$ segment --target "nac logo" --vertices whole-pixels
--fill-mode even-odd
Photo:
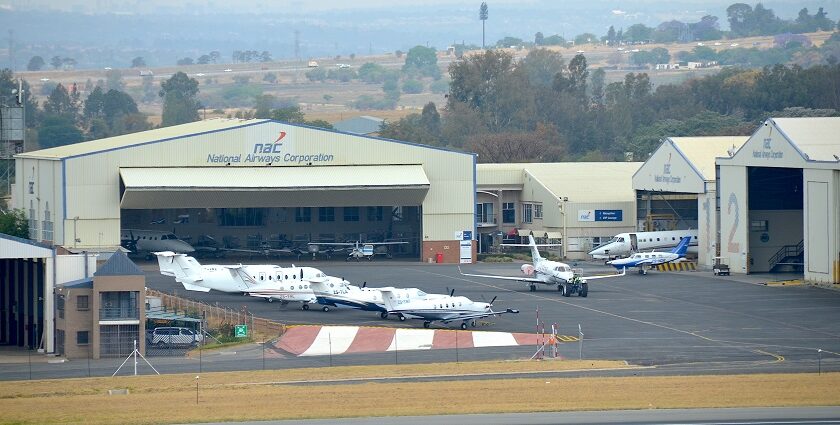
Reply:
[[[663,174],[670,174],[671,172],[671,155],[669,152],[669,157],[667,162],[668,163],[664,164],[663,170]]]
[[[285,131],[281,131],[276,139],[273,143],[264,143],[266,144],[259,143],[254,145],[253,154],[273,154],[280,153],[283,143],[280,142],[285,138],[287,134]]]

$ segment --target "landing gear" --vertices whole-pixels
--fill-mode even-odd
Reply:
[[[302,309],[305,310],[309,310],[309,304],[304,303],[302,306]]]
[[[460,326],[460,327],[462,330],[466,330],[468,327],[467,322],[463,322]]]
[[[423,324],[424,328],[429,328],[431,322],[427,321],[424,321]]]
[[[323,306],[322,309],[324,312],[328,312],[330,311],[330,307],[328,306]]]
[[[401,314],[397,317],[399,317],[399,321],[403,322],[404,320],[405,322],[406,318],[404,315]]]
[[[477,325],[476,320],[475,322],[474,320],[470,322],[470,324],[472,327],[476,327]]]
[[[273,303],[273,298],[269,297],[267,299],[268,304],[269,303]]]
[[[535,292],[536,290],[536,285],[532,284],[529,286],[530,292]]]
[[[380,318],[383,319],[387,319],[389,314],[386,312],[380,312]]]
[[[643,267],[645,266],[641,266],[638,273],[641,275],[645,275],[647,274],[647,270]]]
[[[587,297],[588,293],[588,285],[587,283],[583,283],[579,292],[579,296],[582,297]]]

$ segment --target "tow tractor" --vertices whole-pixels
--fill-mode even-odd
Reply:
[[[588,293],[588,284],[578,276],[578,272],[576,270],[573,278],[567,283],[558,284],[558,291],[560,291],[562,296],[568,297],[576,293],[581,297],[587,297]]]
[[[727,262],[727,259],[723,257],[714,257],[713,273],[715,276],[726,275],[726,276],[730,275],[730,268]]]

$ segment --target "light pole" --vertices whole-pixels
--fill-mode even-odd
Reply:
[[[567,253],[567,230],[566,207],[566,203],[568,200],[567,196],[560,199],[561,203],[558,205],[563,218],[563,223],[562,246],[561,244],[562,252],[562,257],[565,261]]]

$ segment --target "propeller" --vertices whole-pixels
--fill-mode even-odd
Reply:
[[[491,305],[492,306],[497,297],[498,296],[494,296],[489,303],[489,305]]]
[[[364,281],[362,286],[361,287],[361,288],[365,288],[367,283],[365,282],[367,281]]]
[[[447,290],[449,290],[449,295],[450,297],[454,296],[455,289],[453,287],[450,291],[448,287],[447,286]]]

